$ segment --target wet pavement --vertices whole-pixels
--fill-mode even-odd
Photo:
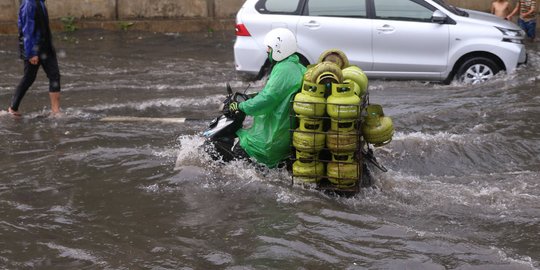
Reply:
[[[235,37],[229,33],[166,34],[137,32],[110,32],[86,30],[69,35],[58,34],[56,42],[62,76],[62,117],[48,118],[48,83],[42,71],[20,107],[23,117],[16,119],[5,113],[13,90],[22,72],[22,65],[17,58],[17,45],[15,36],[0,36],[0,102],[0,160],[0,269],[474,269],[540,269],[540,156],[539,93],[540,49],[537,44],[528,44],[529,62],[512,74],[501,74],[486,84],[472,86],[459,84],[445,85],[420,82],[370,81],[370,102],[382,104],[386,114],[393,118],[397,132],[392,143],[376,150],[376,155],[390,172],[376,174],[375,188],[365,190],[353,198],[340,198],[290,185],[290,174],[280,169],[262,171],[241,161],[223,165],[212,161],[197,149],[203,140],[199,134],[216,114],[228,81],[236,89],[260,89],[263,81],[249,82],[235,73],[232,49]],[[164,117],[184,117],[190,120],[183,124],[152,122],[104,122],[99,120],[109,116]]]

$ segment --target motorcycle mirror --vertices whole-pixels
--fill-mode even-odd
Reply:
[[[230,82],[227,82],[226,87],[227,87],[227,91],[229,95],[232,95],[233,93],[232,89],[229,83]]]

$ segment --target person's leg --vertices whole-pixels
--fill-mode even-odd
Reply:
[[[235,159],[249,159],[249,156],[245,150],[240,146],[239,141],[235,140],[235,143],[232,148],[233,156],[234,154]]]
[[[527,30],[527,25],[526,27],[525,21],[520,18],[518,18],[517,23],[520,28],[526,32]]]
[[[528,36],[532,39],[530,40],[535,40],[536,34],[536,20],[532,20],[530,21],[529,22],[529,31]]]
[[[17,113],[20,104],[24,96],[27,91],[31,86],[35,80],[40,65],[34,65],[30,64],[27,60],[24,60],[24,74],[13,95],[10,106],[8,110],[11,113]]]
[[[60,73],[57,58],[55,52],[49,54],[41,60],[43,68],[49,80],[49,93],[51,104],[51,113],[55,114],[60,112],[60,92],[61,88],[60,83]]]
[[[60,92],[49,92],[49,95],[51,103],[51,113],[54,114],[60,113]]]
[[[250,157],[240,145],[238,137],[234,134],[232,134],[228,137],[224,137],[216,138],[212,140],[208,140],[205,144],[206,144],[206,149],[214,160],[222,160],[228,162],[234,160],[247,159]]]
[[[228,162],[234,159],[235,158],[232,149],[234,145],[234,137],[221,137],[210,141],[206,141],[212,146],[208,149],[212,159],[216,160],[220,160],[220,159],[226,162]]]

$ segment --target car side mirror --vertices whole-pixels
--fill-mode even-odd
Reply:
[[[447,20],[447,15],[439,10],[435,10],[433,13],[431,21],[437,23],[442,24],[446,22]]]

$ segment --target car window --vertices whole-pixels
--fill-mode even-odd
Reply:
[[[300,6],[300,0],[262,0],[256,3],[256,8],[260,13],[275,14],[294,14],[299,12]]]
[[[366,6],[366,0],[342,0],[338,1],[320,0],[309,0],[307,7],[307,14],[310,16],[322,16],[345,17],[359,17],[363,18],[367,17]]]
[[[433,14],[434,8],[421,5],[411,0],[374,0],[375,16],[376,18],[381,19],[401,20],[410,21],[421,21],[430,22]]]

